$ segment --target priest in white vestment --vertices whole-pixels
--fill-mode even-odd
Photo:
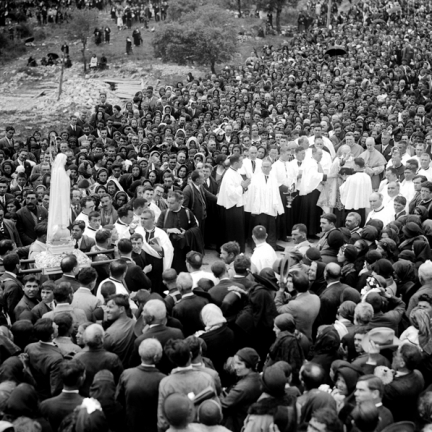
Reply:
[[[322,149],[312,148],[312,158],[304,161],[302,165],[303,171],[299,184],[300,208],[301,221],[308,227],[308,233],[312,236],[317,234],[321,231],[320,226],[320,217],[322,213],[322,209],[316,205],[322,188],[321,183],[326,181],[327,177],[323,172],[320,162],[322,157],[323,151]]]
[[[267,240],[269,245],[276,249],[276,216],[284,214],[284,209],[279,191],[277,179],[273,173],[271,161],[264,159],[262,163],[261,171],[253,176],[245,202],[245,211],[252,213],[251,228],[260,225],[265,227],[268,235]]]
[[[220,187],[217,203],[221,212],[220,240],[221,244],[231,241],[237,241],[240,246],[240,250],[244,253],[245,247],[244,205],[244,193],[247,189],[252,179],[244,179],[238,171],[242,166],[242,157],[238,155],[231,155],[229,159],[230,161],[230,166],[224,175]]]
[[[365,161],[361,158],[354,158],[354,166],[355,174],[348,177],[344,183],[340,187],[340,193],[341,203],[344,205],[346,214],[353,212],[358,213],[362,219],[361,225],[365,224],[366,214],[366,209],[370,207],[369,199],[373,192],[372,185],[372,181],[370,175],[366,174],[365,169]]]
[[[373,209],[369,213],[367,217],[366,222],[373,219],[377,219],[383,222],[384,227],[391,222],[394,221],[394,208],[390,212],[388,208],[384,208],[383,201],[384,196],[380,193],[372,193],[369,200],[371,209]]]

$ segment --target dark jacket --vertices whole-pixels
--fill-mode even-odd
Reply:
[[[61,394],[55,397],[46,400],[41,403],[40,407],[42,415],[48,420],[52,428],[53,432],[57,431],[63,419],[68,415],[73,412],[75,408],[81,404],[84,399],[82,396],[77,393],[68,393],[62,392]]]
[[[146,289],[151,290],[152,284],[148,277],[139,266],[135,264],[133,260],[129,261],[128,259],[127,264],[128,268],[124,279],[126,284],[129,291],[137,291],[141,289]]]
[[[228,292],[228,288],[232,286],[236,286],[243,289],[246,288],[240,283],[239,283],[227,278],[228,279],[224,279],[220,280],[219,284],[218,284],[213,287],[208,291],[211,297],[213,303],[220,307],[222,303],[223,300]]]
[[[252,403],[256,402],[261,394],[261,384],[260,375],[256,372],[250,372],[249,374],[239,380],[237,384],[233,387],[225,397],[221,398],[221,403],[224,416],[224,426],[233,432],[240,432],[247,414],[249,408]]]
[[[68,275],[62,275],[62,277],[61,278],[56,280],[55,283],[56,286],[63,282],[67,282],[71,284],[74,293],[75,292],[81,287],[81,285],[75,278],[67,276]]]
[[[107,351],[103,348],[91,348],[85,347],[82,351],[76,354],[73,358],[79,360],[84,364],[86,371],[86,377],[84,382],[80,389],[81,394],[87,397],[89,396],[90,387],[97,372],[106,369],[113,373],[115,382],[117,383],[123,370],[123,366],[117,354]]]
[[[36,386],[40,400],[44,400],[54,396],[60,393],[62,389],[62,382],[60,374],[60,365],[64,358],[59,348],[50,344],[41,342],[37,342],[28,345],[25,349],[25,353],[29,356],[30,369],[37,384]]]
[[[203,297],[193,294],[191,295],[185,296],[174,306],[173,311],[173,317],[179,319],[183,326],[183,332],[186,337],[192,335],[199,330],[203,330],[204,328],[201,318],[201,311],[204,306],[209,303],[208,300]]]
[[[23,245],[26,246],[32,244],[36,239],[36,235],[34,231],[36,224],[48,220],[48,213],[46,209],[38,205],[36,208],[37,215],[36,216],[37,221],[36,223],[29,209],[26,206],[17,211],[16,215],[17,219],[17,224],[16,228],[19,233]]]
[[[159,383],[166,376],[157,369],[158,368],[141,365],[138,367],[125,370],[122,374],[120,378],[116,393],[116,400],[125,408],[128,427],[128,432],[141,432],[143,428],[145,424],[145,430],[149,432],[157,432],[157,419],[158,399]]]
[[[14,241],[18,248],[23,246],[23,245],[20,237],[14,222],[10,220],[4,218],[3,222],[4,226],[8,232],[10,238],[13,243]]]
[[[161,344],[163,349],[168,340],[173,339],[184,339],[184,335],[180,329],[175,328],[163,325],[158,325],[153,327],[149,328],[141,335],[135,340],[134,345],[134,351],[133,356],[132,365],[139,365],[140,361],[138,353],[138,349],[142,341],[149,338],[154,338],[158,340]],[[168,374],[174,366],[168,359],[164,352],[162,358],[158,364],[158,369],[162,372]]]
[[[3,301],[4,309],[8,314],[11,319],[14,320],[14,311],[16,307],[20,301],[23,295],[23,287],[20,281],[16,277],[16,276],[8,273],[4,273],[0,278],[0,283],[3,289]]]

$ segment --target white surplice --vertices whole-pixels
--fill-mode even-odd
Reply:
[[[383,207],[377,211],[373,210],[368,214],[366,222],[372,219],[377,219],[382,221],[384,225],[384,227],[391,222],[394,221],[394,210],[393,208],[391,212],[388,207],[381,206]]]
[[[346,181],[340,186],[340,196],[342,204],[344,205],[346,209],[352,209],[357,210],[370,207],[369,198],[373,192],[371,179],[369,175],[363,172],[358,172],[353,175],[348,177]]]
[[[164,252],[163,261],[163,270],[166,270],[170,268],[172,263],[174,253],[174,249],[167,233],[163,230],[155,226],[154,230],[154,234],[153,238],[157,239],[159,244],[162,248]],[[143,245],[142,249],[147,253],[152,256],[156,258],[161,259],[159,254],[146,240],[146,233],[143,227],[141,226],[136,228],[135,232],[141,234],[143,238]]]
[[[225,209],[229,209],[235,206],[240,207],[244,206],[243,187],[240,185],[243,179],[239,172],[231,168],[229,168],[226,172],[222,180],[218,197],[217,204],[225,208]]]
[[[262,171],[252,177],[252,179],[245,202],[245,211],[254,214],[266,214],[272,216],[276,216],[284,213],[284,209],[281,198],[276,178],[271,171],[266,183],[264,174]]]
[[[272,166],[272,174],[276,177],[278,188],[282,185],[289,187],[295,182],[296,177],[292,171],[292,167],[288,161],[281,161],[279,158]]]
[[[312,158],[304,161],[302,165],[303,170],[302,177],[299,183],[299,195],[304,196],[312,192],[318,188],[323,179],[324,175],[322,172],[319,172],[318,164],[316,160]]]

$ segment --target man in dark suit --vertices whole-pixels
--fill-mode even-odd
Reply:
[[[76,220],[72,225],[71,234],[72,238],[75,242],[75,248],[80,250],[85,253],[90,252],[91,248],[96,245],[95,240],[83,234],[86,226],[86,223],[82,220]]]
[[[99,108],[103,108],[104,109],[104,113],[108,116],[113,116],[113,108],[111,104],[107,103],[107,97],[106,93],[100,93],[100,101],[98,105],[96,105],[95,110],[96,114],[99,110]]]
[[[185,337],[192,335],[198,331],[204,329],[200,314],[203,307],[209,303],[207,299],[201,296],[197,296],[192,291],[193,282],[190,274],[182,272],[177,276],[177,286],[183,298],[174,306],[172,315],[175,318],[179,319],[182,324]]]
[[[80,138],[83,134],[82,128],[76,124],[78,119],[73,115],[70,117],[70,124],[67,128],[66,131],[69,135],[69,138],[72,137]]]
[[[17,247],[22,247],[22,242],[15,225],[13,221],[4,218],[5,211],[0,205],[0,240],[10,240],[15,243]]]
[[[141,289],[146,289],[150,290],[152,286],[151,282],[144,272],[135,262],[132,258],[132,253],[133,249],[131,239],[120,239],[117,246],[120,258],[126,261],[127,265],[127,270],[126,274],[124,278],[126,284],[129,291],[137,291]]]
[[[32,244],[36,239],[35,226],[39,223],[48,219],[48,213],[46,209],[37,205],[37,199],[35,191],[28,191],[26,199],[26,205],[16,213],[17,219],[17,231],[19,232],[22,243],[25,246]]]
[[[105,369],[110,371],[114,377],[115,383],[117,383],[123,370],[123,366],[117,354],[104,350],[103,343],[105,333],[102,327],[98,324],[93,324],[85,329],[83,336],[85,346],[84,350],[76,354],[74,359],[78,360],[84,364],[86,372],[85,380],[83,382],[80,389],[81,394],[85,396],[89,396],[90,387],[97,372]]]
[[[319,313],[314,324],[314,329],[316,329],[322,325],[330,325],[334,323],[336,319],[337,310],[341,303],[341,296],[345,289],[350,288],[349,286],[340,282],[341,274],[341,267],[335,263],[327,264],[324,272],[324,276],[327,283],[327,287],[320,295],[321,304]],[[316,332],[312,333],[316,335]]]
[[[243,285],[232,280],[228,276],[228,275],[225,263],[222,261],[217,261],[212,264],[211,269],[214,276],[219,279],[219,283],[211,288],[208,292],[210,295],[212,300],[216,305],[220,307],[224,298],[228,292],[228,288],[232,286],[236,286],[244,290],[245,289]]]
[[[391,136],[387,130],[384,130],[382,133],[381,140],[381,144],[377,145],[375,145],[376,150],[378,150],[385,158],[388,162],[391,158],[392,156],[392,150],[394,146],[394,142]]]
[[[36,382],[36,387],[40,400],[44,400],[54,396],[60,393],[62,389],[62,382],[60,374],[60,366],[63,360],[63,356],[59,348],[52,343],[53,339],[57,336],[57,330],[54,328],[52,319],[46,318],[42,318],[37,321],[34,326],[33,331],[36,338],[39,342],[29,344],[25,349],[25,353],[28,354],[28,359],[30,370]]]
[[[23,295],[23,287],[21,283],[17,278],[17,275],[19,271],[18,267],[20,262],[19,256],[14,253],[10,253],[3,258],[3,265],[5,272],[0,278],[0,283],[3,289],[3,301],[4,309],[12,320],[14,319],[14,310],[20,301]]]
[[[207,200],[207,215],[204,238],[206,247],[208,248],[212,245],[217,245],[218,242],[217,237],[217,232],[214,228],[217,223],[217,204],[212,200]],[[215,179],[211,176],[212,170],[212,166],[209,164],[205,164],[203,169],[204,179],[203,188],[215,196],[216,196],[218,192],[219,186]]]
[[[142,318],[147,326],[141,335],[136,339],[134,344],[133,365],[138,365],[140,360],[139,353],[139,348],[142,341],[151,338],[157,339],[161,344],[163,349],[168,340],[173,339],[184,339],[183,332],[177,328],[167,326],[167,312],[165,303],[161,300],[153,299],[148,301],[144,306],[142,314]],[[168,359],[164,352],[158,366],[163,373],[169,374],[171,370],[174,366]]]
[[[1,179],[0,177],[0,206],[2,206],[4,210],[6,210],[6,206],[8,201],[14,200],[15,198],[13,194],[7,193],[8,186],[8,182],[6,178],[2,177]]]
[[[207,202],[217,202],[216,196],[203,187],[204,179],[204,175],[198,171],[194,170],[191,175],[191,179],[192,183],[187,185],[183,191],[184,195],[184,199],[183,206],[189,208],[194,214],[197,219],[201,231],[204,237],[205,231],[205,221],[207,217]]]
[[[117,389],[117,400],[126,410],[126,415],[129,432],[141,432],[144,424],[147,432],[157,432],[157,415],[159,383],[166,376],[155,367],[162,357],[162,345],[157,339],[149,338],[142,341],[139,345],[138,351],[141,363],[138,367],[125,370],[121,376],[119,382]]]
[[[71,284],[73,292],[75,292],[79,289],[81,285],[76,278],[76,276],[79,272],[79,268],[77,258],[72,254],[65,257],[61,260],[60,266],[63,273],[62,277],[54,282],[57,287],[63,282],[67,282]]]
[[[12,156],[15,142],[13,138],[14,134],[15,134],[15,130],[13,126],[7,126],[5,131],[6,133],[4,137],[0,139],[0,149],[4,150],[7,155]]]
[[[80,405],[84,399],[78,392],[85,377],[85,368],[81,361],[74,360],[64,360],[60,366],[60,374],[63,384],[63,389],[60,395],[47,399],[41,403],[40,407],[42,415],[48,420],[53,431],[57,431],[63,419],[68,415],[73,412],[76,407]]]

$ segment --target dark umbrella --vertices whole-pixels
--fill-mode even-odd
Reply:
[[[24,41],[24,43],[29,43],[34,42],[34,39],[36,38],[32,37],[28,37],[30,38],[26,38]]]
[[[386,25],[387,24],[386,21],[380,18],[373,21],[374,24],[382,24]]]
[[[344,47],[340,46],[333,46],[329,48],[328,48],[325,53],[326,54],[333,57],[334,56],[346,55],[347,51]]]
[[[55,53],[48,53],[48,55],[47,56],[54,60],[58,59],[59,57],[59,55]]]

